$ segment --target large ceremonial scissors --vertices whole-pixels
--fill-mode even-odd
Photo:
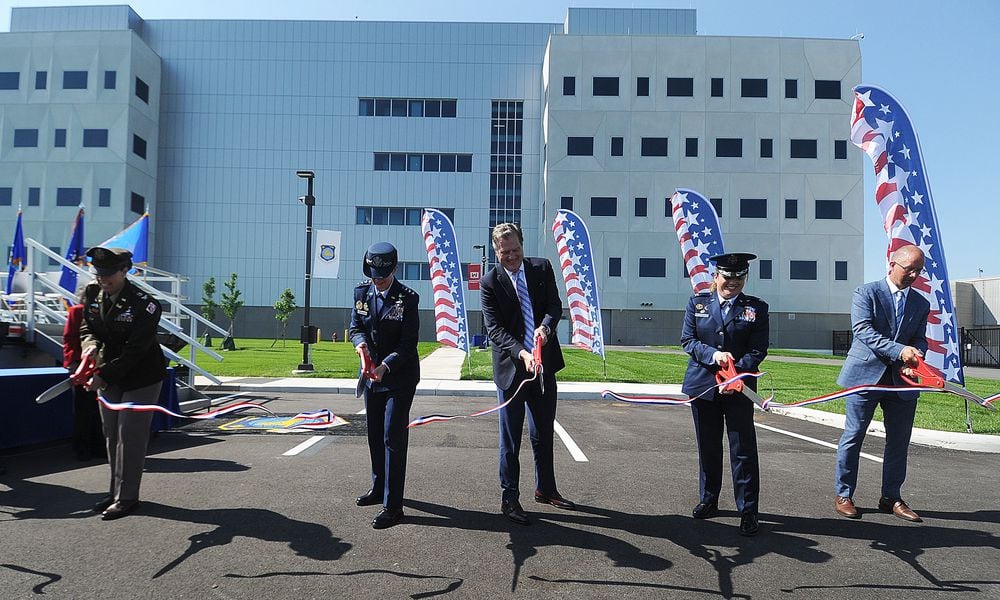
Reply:
[[[991,402],[969,391],[963,387],[947,381],[943,374],[937,369],[918,356],[916,367],[911,368],[911,372],[915,375],[915,379],[911,379],[901,372],[900,377],[910,385],[922,387],[932,387],[947,391],[974,402],[989,410],[996,410]]]
[[[92,347],[88,352],[84,354],[78,368],[66,379],[48,389],[38,396],[35,401],[40,405],[49,401],[74,387],[87,384],[98,371],[94,356],[94,350]]]
[[[769,411],[768,403],[762,398],[752,389],[743,382],[735,367],[735,361],[727,360],[720,364],[720,368],[716,375],[716,381],[721,386],[718,390],[722,393],[733,392],[741,393],[765,411]]]

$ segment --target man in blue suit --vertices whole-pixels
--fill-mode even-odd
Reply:
[[[852,309],[853,342],[837,382],[844,387],[875,384],[884,385],[905,385],[900,378],[901,369],[906,375],[927,350],[926,328],[930,302],[909,288],[923,270],[925,259],[921,250],[912,244],[896,249],[890,258],[890,271],[885,279],[865,284],[854,291]],[[901,499],[900,491],[906,475],[907,455],[918,394],[914,392],[877,391],[860,393],[847,397],[845,429],[838,446],[835,482],[835,511],[852,520],[860,517],[852,498],[857,484],[860,451],[866,431],[877,406],[882,405],[886,437],[879,509],[908,521],[920,522],[921,518]]]
[[[409,412],[420,376],[417,346],[419,328],[418,311],[419,295],[394,277],[398,261],[396,249],[389,242],[379,242],[370,247],[364,256],[363,273],[372,279],[359,285],[354,290],[354,304],[349,336],[360,358],[367,350],[376,366],[373,378],[366,381],[365,401],[372,484],[370,491],[356,499],[357,506],[384,505],[372,521],[373,528],[382,529],[393,526],[401,520],[408,440]]]
[[[749,261],[757,257],[749,253],[731,253],[709,257],[716,267],[711,291],[693,296],[686,309],[680,344],[690,356],[682,388],[682,392],[695,399],[691,403],[699,454],[699,477],[700,499],[692,513],[695,519],[706,519],[717,515],[722,482],[723,460],[722,436],[727,429],[736,507],[741,515],[740,533],[749,537],[758,533],[759,464],[753,414],[755,404],[742,393],[719,392],[715,375],[723,364],[734,363],[738,373],[755,372],[766,356],[769,344],[769,307],[762,299],[742,293],[749,270]],[[756,379],[744,379],[744,384],[756,391]]]

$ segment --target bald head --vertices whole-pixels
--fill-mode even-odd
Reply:
[[[924,267],[925,259],[923,252],[919,247],[912,245],[906,245],[893,252],[890,258],[890,268],[888,277],[897,288],[904,289],[910,286],[921,273]]]

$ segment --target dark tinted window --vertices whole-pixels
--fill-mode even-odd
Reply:
[[[693,96],[693,78],[681,78],[667,77],[667,97],[689,97]]]
[[[619,77],[593,77],[593,96],[619,96]]]
[[[88,81],[88,71],[63,71],[63,89],[86,89]]]
[[[35,89],[42,90],[47,88],[47,71],[37,71],[35,74]]]
[[[386,98],[379,98],[375,100],[375,116],[389,116],[391,113],[391,100]],[[441,109],[438,103],[438,111]]]
[[[40,206],[40,188],[36,187],[30,187],[28,191],[28,206]]]
[[[817,140],[801,139],[790,139],[790,158],[817,158]]]
[[[104,71],[104,89],[116,89],[116,71]]]
[[[816,216],[817,219],[824,219],[837,220],[842,219],[842,201],[838,200],[816,200],[815,204]]]
[[[741,79],[741,96],[745,98],[763,98],[767,97],[767,79]]]
[[[773,139],[767,138],[762,138],[760,141],[760,158],[773,158]]]
[[[99,196],[98,207],[111,207],[111,188],[99,188]]]
[[[847,270],[847,261],[835,261],[835,280],[841,281],[845,281],[848,279]]]
[[[145,199],[142,195],[132,192],[130,198],[130,208],[131,212],[141,215],[145,213]]]
[[[442,102],[439,100],[426,100],[424,103],[424,113],[426,117],[440,117],[442,110]]]
[[[75,207],[80,205],[82,201],[82,188],[57,188],[56,201],[56,206],[70,206]]]
[[[358,112],[359,116],[374,116],[374,99],[368,98],[360,98],[359,101],[359,108]]]
[[[443,100],[441,103],[441,117],[448,118],[452,118],[456,117],[457,113],[457,100]]]
[[[440,162],[440,172],[452,172],[456,171],[456,156],[452,155],[442,154]]]
[[[422,117],[424,114],[424,101],[419,99],[408,99],[408,115],[411,117]]]
[[[623,156],[623,137],[611,137],[611,143],[610,152],[611,156]]]
[[[647,198],[642,197],[638,197],[634,199],[634,215],[637,217],[647,217]]]
[[[645,137],[641,139],[641,156],[660,156],[664,157],[668,156],[668,138],[652,137],[647,138]]]
[[[722,211],[722,198],[710,198],[710,202],[714,209],[719,219],[722,219],[723,216]]]
[[[389,156],[389,167],[390,171],[406,171],[406,154],[392,153]],[[453,165],[451,170],[454,171]]]
[[[834,159],[847,159],[847,140],[834,140]]]
[[[666,260],[663,258],[639,258],[639,277],[654,277],[661,278],[665,277],[666,265]]]
[[[838,80],[815,80],[815,99],[841,99],[841,82]]]
[[[698,138],[686,138],[685,143],[685,157],[698,157]]]
[[[591,197],[591,216],[617,216],[617,197]]]
[[[66,147],[66,129],[61,128],[57,128],[54,132],[54,147]]]
[[[575,96],[575,77],[571,76],[564,76],[563,79],[563,95],[568,96]]]
[[[407,171],[423,171],[423,154],[407,154]]]
[[[609,277],[621,277],[621,258],[617,257],[609,257],[608,268],[608,273]]]
[[[567,210],[573,210],[573,197],[569,196],[562,196],[560,202],[560,208]]]
[[[456,170],[459,172],[471,172],[472,168],[472,155],[457,155],[456,160]]]
[[[649,77],[638,77],[636,85],[636,92],[637,96],[649,96]]]
[[[574,156],[593,156],[593,137],[567,137],[567,155]]]
[[[816,261],[791,260],[790,263],[790,279],[795,280],[817,280],[817,265]]]
[[[356,224],[366,225],[372,223],[372,214],[371,207],[356,207]]]
[[[742,157],[742,138],[716,138],[716,157]]]
[[[83,129],[83,147],[108,147],[108,129]]]
[[[133,145],[132,149],[133,153],[141,158],[145,159],[147,156],[147,143],[144,139],[137,135],[133,135]]]
[[[14,132],[13,147],[38,147],[38,129],[15,129]]]
[[[389,171],[389,153],[374,153],[374,170],[379,171]]]
[[[761,259],[758,266],[759,274],[759,278],[762,280],[768,280],[772,279],[772,261],[769,259]]]
[[[430,172],[436,172],[440,170],[440,154],[424,154],[423,157],[423,170]]]
[[[723,91],[724,87],[722,78],[711,78],[711,97],[723,97]]]
[[[797,79],[785,79],[785,97],[790,99],[797,98]]]
[[[391,99],[391,116],[398,117],[407,117],[407,112],[408,104],[406,99]]]
[[[11,206],[13,203],[13,189],[10,187],[0,187],[0,206]],[[10,248],[8,247],[8,253]]]
[[[0,72],[0,90],[15,90],[19,89],[19,72]]]
[[[135,82],[135,94],[139,99],[148,104],[149,100],[149,86],[140,78],[136,77]]]
[[[767,218],[767,203],[766,199],[756,198],[741,198],[740,203],[740,218]]]
[[[798,219],[798,199],[785,199],[785,208],[784,215],[786,219]]]

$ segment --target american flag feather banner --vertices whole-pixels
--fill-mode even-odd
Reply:
[[[571,342],[576,346],[590,351],[604,358],[605,354],[602,323],[596,273],[589,232],[583,220],[571,210],[559,210],[556,215],[552,228],[557,248],[561,270],[565,284],[572,329]]]
[[[929,184],[918,139],[907,113],[897,100],[886,91],[875,86],[861,85],[854,88],[855,99],[851,122],[851,140],[872,159],[876,178],[875,196],[889,240],[887,258],[898,248],[907,245],[916,245],[925,253],[925,271],[919,275],[911,286],[930,301],[927,329],[928,351],[926,361],[943,372],[949,381],[963,385],[964,379],[959,352],[958,333],[943,248]]]
[[[424,208],[421,225],[429,263],[434,303],[436,336],[437,342],[469,352],[468,322],[464,298],[462,275],[454,227],[449,218],[442,212],[431,208]]]
[[[708,291],[712,282],[709,266],[708,257],[725,253],[722,234],[717,215],[710,201],[694,190],[678,188],[671,198],[671,206],[672,216],[683,259],[695,294]]]

